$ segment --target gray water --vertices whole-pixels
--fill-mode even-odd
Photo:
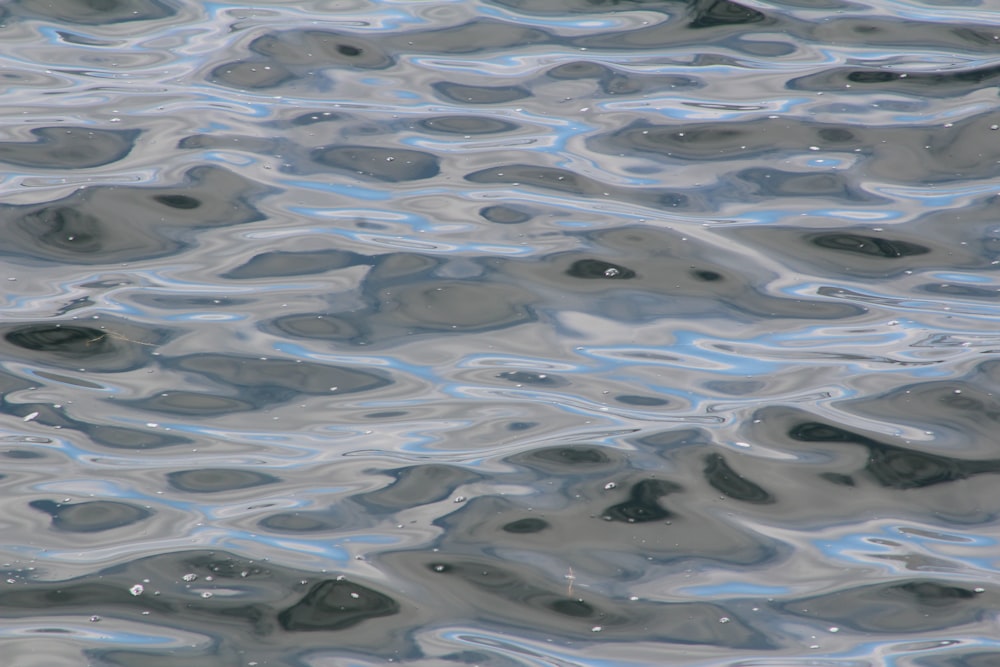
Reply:
[[[0,500],[0,665],[19,667],[411,666],[984,667],[999,665],[998,626],[1000,299],[1000,2],[635,0],[302,0],[253,4],[172,0],[8,0],[0,4],[0,224],[0,315]]]

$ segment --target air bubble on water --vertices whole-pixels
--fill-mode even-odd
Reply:
[[[194,573],[188,573],[182,576],[183,581],[187,582],[191,582],[194,581],[198,578],[196,574]]]
[[[349,594],[352,599],[359,599],[360,597],[359,593],[353,592]]]
[[[604,487],[605,490],[611,490],[615,488],[617,486],[615,482],[608,482]]]
[[[446,566],[439,564],[435,564],[432,569],[436,572],[443,572],[446,570]]]
[[[206,591],[201,593],[201,598],[206,599],[213,597],[213,593],[209,591]]]
[[[719,618],[719,623],[725,624],[730,622],[732,620],[728,617],[724,616]]]
[[[617,277],[620,273],[619,269],[612,267],[604,270],[604,276],[610,278]]]
[[[983,593],[985,592],[985,588],[981,587],[977,587],[973,589],[975,593],[980,594],[978,593]]]
[[[457,496],[453,499],[454,504],[455,503],[461,503],[466,501],[468,499],[464,496],[461,495]]]
[[[594,626],[591,628],[591,632],[598,633],[596,632],[600,632],[604,629],[603,628],[602,626]]]
[[[828,631],[832,633],[836,633],[839,632],[840,628],[836,626],[833,626],[829,628],[828,627]]]
[[[144,590],[143,585],[139,584],[135,584],[128,590],[134,596],[138,596],[142,594]]]
[[[90,622],[99,622],[102,618],[98,615],[93,615],[89,618]]]

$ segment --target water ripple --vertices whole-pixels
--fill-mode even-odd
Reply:
[[[463,0],[197,4],[168,0],[16,0],[0,6],[6,132],[0,137],[3,309],[0,331],[0,483],[4,490],[0,650],[9,663],[306,665],[359,664],[820,666],[993,664],[997,571],[996,455],[998,202],[997,21],[989,5],[715,0]]]

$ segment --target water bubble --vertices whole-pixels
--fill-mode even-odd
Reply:
[[[186,582],[190,582],[194,581],[198,578],[196,574],[192,573],[188,573],[182,576],[182,580]]]
[[[98,622],[102,620],[100,615],[93,615],[89,618],[90,622]]]
[[[617,485],[616,484],[615,482],[608,482],[604,487],[605,490],[610,490],[615,489]]]
[[[602,626],[594,626],[591,628],[591,632],[598,633],[596,632],[600,632],[604,629],[603,628]]]
[[[134,584],[128,591],[134,596],[138,596],[142,594],[144,590],[143,584]]]
[[[725,624],[731,622],[731,618],[724,616],[719,618],[719,623]]]
[[[616,277],[620,274],[620,270],[611,266],[604,271],[604,276],[608,278],[612,278]]]

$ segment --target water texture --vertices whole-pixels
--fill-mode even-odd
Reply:
[[[413,666],[980,667],[999,664],[1000,414],[1000,189],[1000,3],[824,0],[301,0],[245,4],[177,0],[9,0],[0,5],[0,283],[0,413],[0,663],[17,667]]]

